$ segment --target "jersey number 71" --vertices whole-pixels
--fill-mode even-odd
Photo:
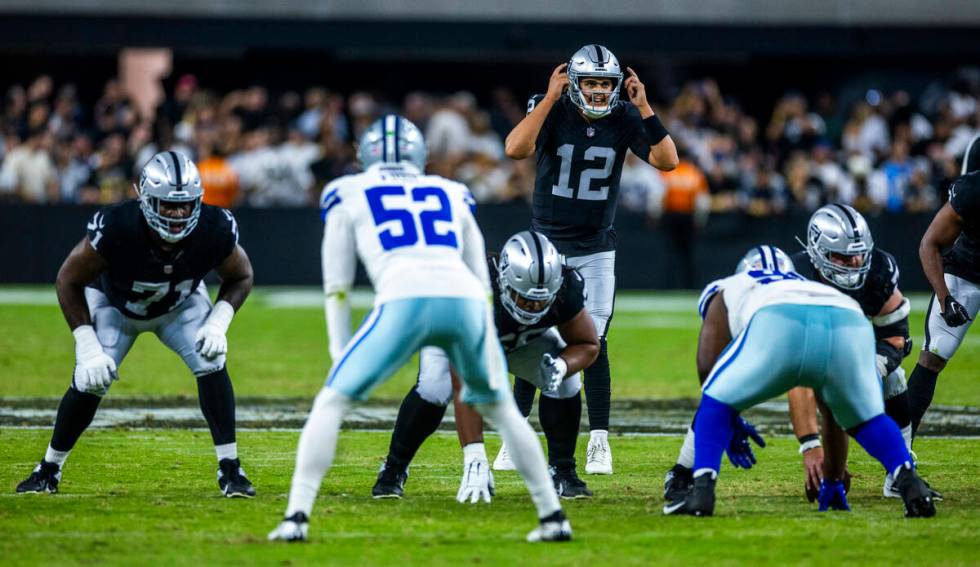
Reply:
[[[416,214],[407,208],[387,207],[382,199],[386,196],[406,196],[406,189],[402,186],[377,186],[364,192],[375,223],[379,227],[386,223],[395,222],[401,226],[401,234],[396,234],[389,228],[379,231],[379,240],[384,250],[388,251],[398,248],[415,245],[419,240],[416,218],[421,229],[425,246],[447,246],[453,248],[458,248],[458,238],[451,228],[440,234],[435,223],[439,221],[449,223],[453,221],[451,205],[445,191],[438,187],[416,187],[411,190],[411,201],[422,203],[434,198],[439,205],[438,209],[420,211]]]

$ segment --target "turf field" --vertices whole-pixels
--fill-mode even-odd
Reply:
[[[316,291],[257,290],[249,299],[229,329],[229,370],[239,396],[313,396],[321,386],[329,368],[323,312]],[[698,396],[694,359],[699,322],[696,312],[696,293],[655,294],[624,293],[618,296],[609,338],[614,398],[694,398]],[[53,288],[0,288],[0,323],[0,396],[61,396],[70,379],[74,353],[73,340],[55,302]],[[141,336],[119,370],[121,380],[112,386],[112,396],[158,397],[178,395],[196,397],[196,384],[179,359],[150,335]],[[980,362],[980,333],[972,332],[940,379],[934,403],[957,405],[980,406],[980,388],[976,388],[975,370]],[[413,361],[374,393],[374,398],[400,399],[413,382],[417,366]],[[913,297],[912,332],[917,348],[922,344],[923,318],[927,297]],[[904,362],[908,373],[914,366],[917,350]],[[355,321],[365,314],[362,308],[355,311]],[[11,304],[17,297],[23,304]]]
[[[882,499],[879,467],[855,447],[850,468],[856,475],[850,498],[854,513],[817,514],[802,496],[802,478],[795,439],[769,436],[770,447],[757,452],[761,463],[750,472],[723,467],[715,519],[667,518],[660,515],[662,475],[676,456],[681,437],[618,436],[613,439],[616,475],[586,478],[597,497],[567,505],[577,540],[564,546],[530,546],[520,542],[535,523],[529,500],[515,472],[496,475],[498,494],[493,506],[461,506],[453,501],[462,467],[454,435],[440,433],[419,453],[402,502],[374,502],[368,495],[388,442],[388,433],[355,431],[342,434],[336,466],[327,478],[314,514],[310,545],[272,546],[263,540],[284,509],[298,432],[243,429],[239,434],[240,455],[260,494],[253,501],[224,501],[216,489],[213,452],[207,431],[179,429],[94,429],[85,435],[67,463],[60,495],[14,496],[12,488],[30,472],[50,437],[49,429],[3,428],[0,437],[0,564],[283,564],[587,564],[776,563],[980,564],[980,490],[976,485],[980,439],[922,438],[916,445],[923,475],[947,496],[934,520],[904,520],[899,501]],[[239,397],[310,399],[319,390],[329,365],[323,317],[316,291],[258,289],[231,326],[229,367]],[[620,295],[610,338],[615,398],[693,398],[697,396],[693,359],[698,327],[694,294],[625,294]],[[34,404],[52,409],[69,382],[74,346],[50,288],[0,288],[0,404]],[[195,383],[178,358],[149,335],[140,339],[123,365],[109,398],[123,404],[152,404],[157,399],[181,396],[196,400]],[[939,382],[936,403],[980,407],[973,369],[980,354],[980,335],[970,336]],[[375,393],[375,398],[399,400],[415,378],[412,362]],[[912,329],[919,345],[925,298],[914,297]],[[500,443],[492,434],[487,440],[491,459]],[[580,462],[584,461],[584,436],[579,444]]]

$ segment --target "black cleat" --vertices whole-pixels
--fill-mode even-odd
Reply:
[[[382,465],[372,490],[372,496],[376,499],[401,499],[404,495],[404,486],[408,477],[408,469],[391,465],[386,461]]]
[[[683,514],[697,516],[712,516],[715,504],[715,488],[716,480],[711,473],[700,476],[694,479],[693,486],[690,492],[685,499],[678,502],[670,502],[664,506],[663,511],[664,515]]]
[[[220,460],[217,475],[219,487],[225,497],[231,498],[238,497],[250,498],[255,496],[256,492],[250,481],[249,481],[240,465],[240,461],[237,459],[224,459]]]
[[[268,541],[279,541],[289,543],[306,542],[308,535],[308,530],[309,518],[304,512],[297,512],[282,521],[277,528],[268,534]]]
[[[18,484],[16,491],[18,493],[57,493],[60,480],[62,475],[59,465],[42,460],[35,468],[27,479]]]
[[[690,469],[679,464],[675,464],[666,474],[664,480],[664,498],[667,502],[674,503],[684,500],[693,486],[693,471]]]
[[[933,517],[936,511],[930,489],[918,475],[913,467],[907,463],[900,470],[896,476],[895,483],[903,500],[906,517]]]
[[[579,499],[590,498],[594,495],[587,487],[586,483],[579,478],[576,472],[574,460],[568,463],[561,463],[557,465],[548,467],[557,493],[560,498],[569,499]]]

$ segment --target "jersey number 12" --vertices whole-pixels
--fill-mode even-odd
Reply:
[[[585,169],[580,173],[577,193],[570,185],[571,170],[576,146],[572,144],[564,144],[557,149],[557,153],[561,160],[558,183],[552,187],[552,194],[564,198],[575,198],[583,200],[604,200],[608,199],[609,185],[602,185],[597,189],[591,189],[593,180],[606,181],[610,176],[614,166],[616,155],[615,150],[609,147],[593,146],[588,147],[584,153],[584,160],[589,161],[602,160],[602,167]]]

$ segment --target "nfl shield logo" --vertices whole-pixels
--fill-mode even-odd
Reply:
[[[173,266],[171,265],[165,265],[163,269],[165,274],[169,275],[172,274],[173,270]]]
[[[590,126],[586,128],[586,133],[587,137],[591,138],[595,135],[595,131],[594,127]]]

